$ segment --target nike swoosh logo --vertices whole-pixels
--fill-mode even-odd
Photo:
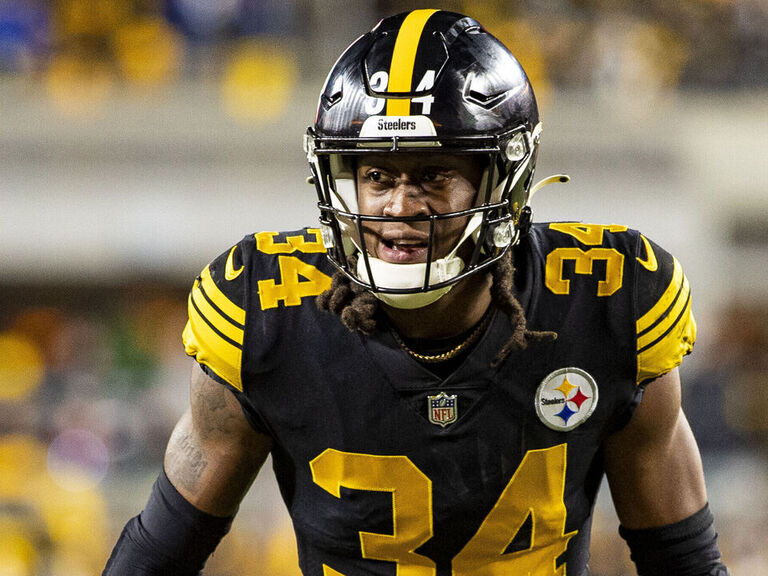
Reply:
[[[244,266],[242,265],[237,269],[234,268],[233,257],[236,250],[238,246],[233,246],[229,253],[226,263],[225,270],[225,278],[227,281],[231,281],[237,278],[243,272]]]
[[[655,272],[658,268],[658,263],[654,252],[648,240],[641,234],[641,238],[645,247],[646,253],[646,258],[642,259],[639,257],[636,258],[639,263],[650,272]]]

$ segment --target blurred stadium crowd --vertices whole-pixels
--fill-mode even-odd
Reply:
[[[347,17],[339,12],[346,4],[337,0],[139,0],[1,0],[0,5],[0,74],[24,77],[43,86],[64,113],[97,113],[112,92],[133,89],[149,92],[185,79],[221,85],[222,104],[234,115],[277,117],[282,110],[262,106],[255,111],[247,94],[254,89],[275,91],[275,97],[294,89],[298,77],[324,75],[326,69],[316,67],[316,52],[324,43],[316,37],[317,21]],[[519,56],[541,93],[550,85],[564,88],[597,87],[621,82],[628,90],[643,85],[645,90],[664,87],[722,89],[765,87],[768,82],[768,8],[763,0],[640,0],[563,0],[555,1],[445,0],[439,6],[470,13],[483,22]],[[357,1],[355,9],[372,19],[402,10],[432,5],[428,2],[400,0]]]
[[[81,576],[98,574],[123,523],[141,508],[157,471],[171,427],[186,405],[189,364],[179,340],[186,318],[186,283],[156,275],[152,281],[56,285],[21,279],[0,286],[0,576]],[[0,83],[12,81],[32,93],[43,91],[58,114],[76,117],[99,116],[115,94],[128,93],[138,101],[161,101],[166,88],[190,81],[210,86],[225,113],[238,123],[280,122],[286,96],[311,82],[318,87],[331,59],[347,41],[318,37],[317,21],[333,19],[347,3],[331,0],[0,0]],[[768,4],[763,0],[566,0],[554,1],[448,0],[433,4],[473,15],[512,48],[528,71],[543,100],[550,91],[572,89],[656,92],[662,90],[723,92],[768,89]],[[764,535],[768,532],[768,473],[768,396],[763,385],[768,368],[768,297],[724,305],[709,354],[700,355],[689,372],[684,404],[702,449],[711,490],[716,495],[722,551],[735,574],[768,574]],[[274,487],[261,478],[258,487],[205,573],[211,576],[242,574],[296,575],[294,543]],[[615,576],[632,573],[606,506],[600,503],[595,526],[592,567],[596,576]],[[357,33],[383,15],[434,3],[374,0],[354,3],[367,15]]]

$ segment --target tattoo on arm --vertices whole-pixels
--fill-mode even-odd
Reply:
[[[197,426],[200,430],[201,434],[206,435],[213,433],[222,433],[226,434],[231,431],[234,420],[232,409],[227,403],[227,391],[223,387],[213,392],[209,390],[192,389],[197,401],[195,411],[195,421]]]
[[[269,437],[256,432],[247,421],[235,396],[222,385],[210,379],[201,370],[193,372],[190,408],[179,421],[171,437],[165,459],[165,469],[169,479],[185,498],[200,509],[215,515],[226,516],[234,513],[271,449],[272,441]]]
[[[203,448],[203,443],[213,435],[225,432],[223,422],[227,418],[226,409],[225,390],[196,385],[194,381],[191,392],[191,411],[182,418],[173,433],[166,457],[166,471],[172,473],[174,480],[190,492],[196,492],[199,486],[200,480],[209,463]]]
[[[197,489],[201,477],[208,464],[204,452],[196,445],[195,438],[182,421],[173,434],[166,457],[166,469],[168,473],[173,475],[174,481],[178,482],[186,489],[192,492]]]
[[[185,457],[185,474],[179,477],[189,490],[196,488],[199,480],[208,463],[202,451],[197,448],[188,433],[180,440],[180,447]]]

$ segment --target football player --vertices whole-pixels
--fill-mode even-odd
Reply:
[[[295,530],[301,570],[307,576],[587,575],[591,517],[600,481],[605,474],[638,574],[725,575],[707,499],[699,453],[680,405],[679,363],[692,349],[696,334],[688,282],[677,260],[643,235],[624,226],[571,222],[531,224],[530,198],[537,189],[563,175],[532,184],[541,130],[533,88],[513,55],[474,19],[440,10],[417,10],[385,19],[351,45],[334,65],[321,92],[315,125],[306,134],[305,147],[319,200],[320,227],[249,235],[210,263],[193,284],[184,339],[185,351],[198,361],[191,382],[191,405],[172,433],[161,473],[142,513],[126,524],[104,574],[196,574],[227,531],[240,502],[269,453]]]

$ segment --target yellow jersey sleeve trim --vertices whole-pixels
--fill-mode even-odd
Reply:
[[[182,335],[185,351],[189,355],[195,357],[198,362],[208,367],[220,377],[239,391],[243,390],[240,368],[242,360],[242,350],[240,346],[232,342],[208,323],[195,306],[192,295],[187,302],[189,319]],[[242,337],[238,343],[242,344]]]
[[[224,315],[208,301],[205,294],[196,281],[191,293],[192,308],[216,330],[224,336],[238,345],[242,346],[244,335],[242,324],[238,325],[233,324],[230,318]]]
[[[240,325],[244,325],[245,321],[245,311],[230,300],[219,290],[211,276],[209,267],[206,267],[201,274],[201,285],[203,290],[210,299],[214,305],[230,318]]]
[[[681,363],[684,356],[691,352],[696,338],[696,323],[691,310],[691,299],[689,283],[677,259],[673,259],[673,272],[671,281],[655,305],[636,322],[637,336],[637,383],[655,378],[669,371]]]
[[[672,332],[656,343],[638,354],[637,379],[638,384],[657,377],[670,371],[681,363],[683,357],[691,352],[696,339],[697,325],[690,308],[690,298],[680,319],[675,326]]]
[[[674,302],[679,292],[684,280],[682,268],[677,259],[673,258],[674,264],[672,280],[665,291],[654,306],[637,321],[636,325],[638,334],[642,333],[661,318]]]
[[[666,333],[678,322],[684,309],[690,304],[690,289],[687,279],[683,274],[683,282],[673,303],[670,307],[663,311],[656,324],[642,333],[638,332],[637,347],[639,351],[647,347]]]
[[[216,286],[210,274],[210,270],[207,266],[198,281],[194,284],[188,300],[188,322],[183,333],[185,352],[210,369],[218,376],[238,390],[242,391],[241,369],[244,334],[245,311],[227,298]]]

